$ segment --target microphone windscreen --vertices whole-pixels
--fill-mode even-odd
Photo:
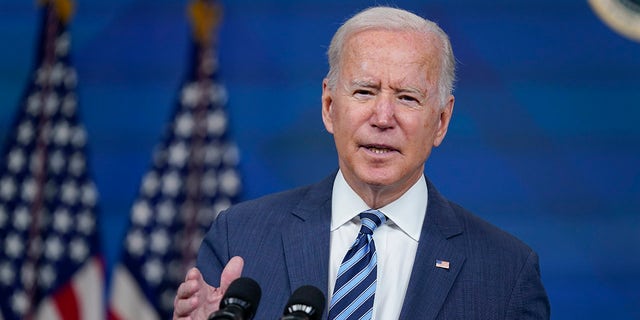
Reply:
[[[220,308],[224,308],[229,302],[238,299],[248,303],[248,311],[254,315],[261,298],[261,290],[259,284],[253,279],[245,277],[242,277],[235,280],[231,283],[226,291],[220,304]]]
[[[295,290],[289,299],[287,303],[286,310],[291,308],[292,306],[301,305],[307,306],[312,308],[313,312],[309,315],[311,320],[319,320],[321,316],[324,309],[325,303],[325,298],[323,293],[317,288],[313,286],[309,285],[305,285]]]

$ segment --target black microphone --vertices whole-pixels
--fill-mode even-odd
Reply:
[[[261,296],[261,291],[260,287],[256,281],[249,278],[243,277],[235,280],[230,284],[220,303],[219,310],[212,313],[207,320],[249,320],[253,318],[257,309]]]
[[[320,320],[322,315],[325,303],[325,298],[323,293],[316,287],[309,285],[305,285],[295,290],[289,299],[285,308],[283,315],[280,320]]]

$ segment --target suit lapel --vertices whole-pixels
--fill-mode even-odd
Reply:
[[[402,319],[435,319],[439,312],[455,280],[465,261],[465,257],[461,250],[452,245],[449,239],[463,233],[462,223],[456,218],[452,209],[427,178],[429,196],[427,212],[423,225],[411,277],[400,317]],[[441,265],[436,267],[436,260],[449,262],[448,269]]]
[[[439,312],[453,284],[465,261],[465,257],[461,250],[452,245],[449,239],[459,235],[463,232],[462,224],[456,217],[448,202],[427,179],[429,198],[427,212],[423,225],[411,277],[399,319],[435,319]],[[292,291],[303,285],[312,285],[317,287],[327,296],[330,237],[331,196],[335,174],[310,188],[293,211],[283,227],[282,240],[290,286]],[[436,267],[436,260],[449,261],[449,269]]]
[[[291,213],[288,224],[282,235],[283,246],[290,285],[292,291],[303,285],[314,285],[326,295],[328,278],[330,231],[331,203],[331,193],[335,175],[332,175],[316,185],[312,186]]]

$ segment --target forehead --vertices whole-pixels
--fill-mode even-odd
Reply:
[[[376,29],[357,32],[349,36],[345,42],[340,69],[348,73],[357,71],[384,72],[388,75],[405,76],[416,73],[426,76],[429,82],[437,80],[438,71],[441,63],[441,57],[438,38],[433,34],[426,35],[415,31],[396,31]]]

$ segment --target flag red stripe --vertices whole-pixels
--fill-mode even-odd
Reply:
[[[53,296],[56,306],[63,320],[80,320],[79,303],[72,285],[71,286],[71,282],[68,282],[59,289]]]
[[[107,313],[107,320],[122,320],[114,310],[111,309],[113,308],[108,308]]]

